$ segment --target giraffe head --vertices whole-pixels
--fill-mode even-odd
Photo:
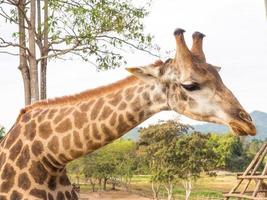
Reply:
[[[154,81],[157,86],[165,87],[167,103],[170,109],[188,117],[198,120],[228,125],[232,130],[235,133],[239,135],[256,135],[256,130],[248,113],[244,109],[232,93],[224,84],[218,72],[220,68],[207,63],[202,48],[202,42],[205,35],[196,31],[193,35],[193,45],[191,50],[188,49],[183,36],[184,30],[180,29],[176,29],[174,33],[176,44],[176,51],[175,58],[167,60],[165,63],[154,65],[143,66],[138,68],[127,68],[131,73],[145,81]]]

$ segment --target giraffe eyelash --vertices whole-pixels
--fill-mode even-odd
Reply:
[[[193,91],[200,90],[200,85],[197,83],[193,83],[191,84],[181,84],[181,85],[185,90],[189,91]]]

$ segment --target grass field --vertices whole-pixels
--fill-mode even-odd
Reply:
[[[191,194],[191,198],[202,196],[209,197],[223,197],[223,193],[229,192],[229,191],[237,182],[237,180],[235,174],[229,173],[220,173],[215,177],[210,177],[206,175],[202,175],[193,185],[193,190]],[[132,180],[131,187],[131,192],[143,196],[148,197],[152,197],[152,193],[151,189],[150,178],[149,176],[140,175],[138,176],[134,176]],[[182,184],[178,182],[175,186],[174,191],[174,196],[183,196],[185,193]],[[81,187],[81,192],[87,192],[91,190],[91,186],[87,184],[82,184]],[[165,190],[162,187],[161,192],[161,196],[164,197],[166,196]],[[108,189],[112,188],[110,187],[112,186],[108,185]],[[122,189],[124,188],[119,188]]]

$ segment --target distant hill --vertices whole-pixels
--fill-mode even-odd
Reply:
[[[249,115],[252,117],[253,121],[256,126],[257,131],[257,135],[254,137],[250,137],[252,138],[264,140],[267,139],[267,113],[259,111],[254,111]],[[207,133],[214,132],[220,134],[224,133],[229,132],[229,130],[227,126],[215,124],[213,123],[204,123],[202,124],[194,125],[195,130],[200,132]],[[123,138],[127,139],[131,139],[135,141],[137,141],[139,137],[139,132],[137,131],[141,128],[137,127],[136,127],[123,136]]]

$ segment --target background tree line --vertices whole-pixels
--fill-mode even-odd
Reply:
[[[210,134],[202,134],[198,132],[194,132],[190,126],[173,121],[169,121],[156,124],[140,130],[140,139],[136,142],[130,140],[120,139],[93,153],[75,161],[68,165],[68,173],[79,182],[79,178],[83,177],[87,184],[90,184],[93,191],[98,190],[106,190],[108,183],[113,190],[117,187],[125,188],[125,190],[130,190],[131,180],[134,175],[146,175],[150,177],[152,191],[155,199],[159,198],[162,191],[167,194],[167,199],[172,199],[175,185],[179,182],[182,184],[186,192],[186,199],[188,199],[192,190],[194,181],[198,179],[203,172],[209,175],[216,175],[215,170],[224,170],[234,172],[243,171],[258,151],[263,141],[255,140],[247,141],[243,141],[238,137],[228,134],[218,135],[214,133]]]

